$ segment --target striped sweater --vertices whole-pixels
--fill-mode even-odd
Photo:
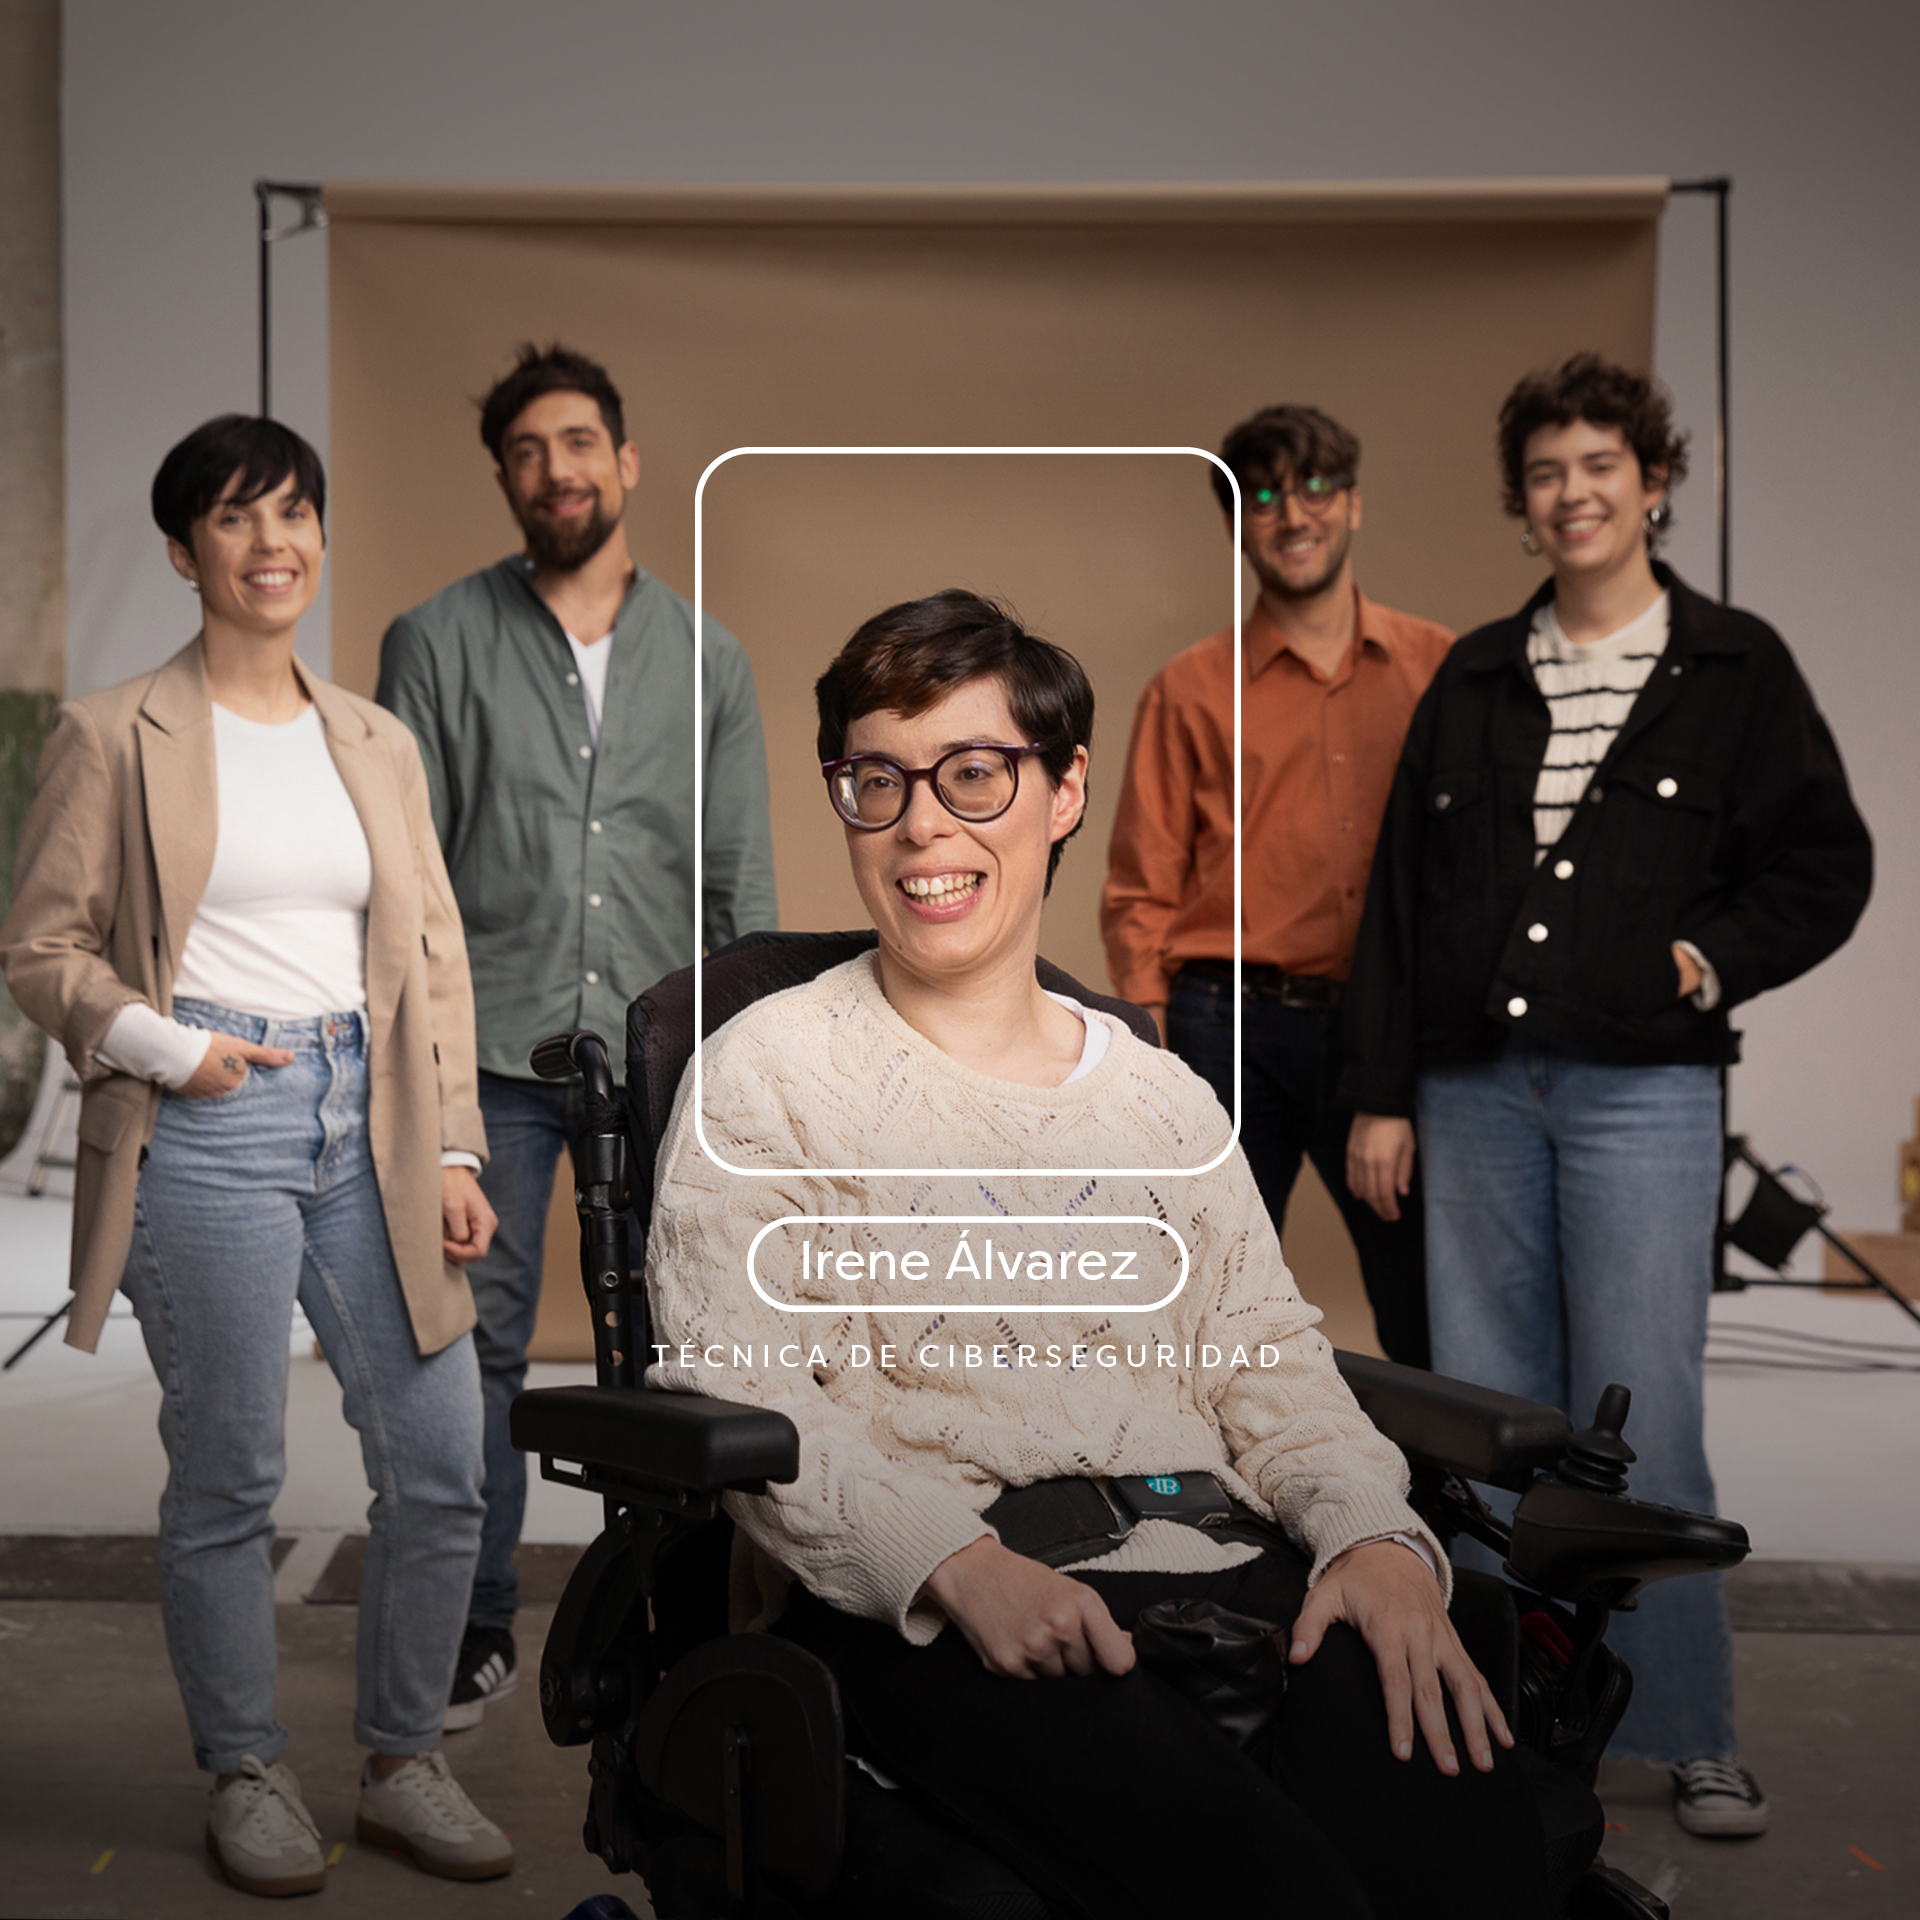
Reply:
[[[1597,640],[1575,643],[1566,638],[1550,600],[1538,610],[1528,641],[1527,659],[1550,710],[1552,731],[1534,793],[1535,864],[1559,838],[1668,642],[1670,599],[1664,591],[1648,609],[1625,626]]]

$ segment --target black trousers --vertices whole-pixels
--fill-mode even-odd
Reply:
[[[1386,1222],[1350,1193],[1344,1165],[1352,1112],[1336,1099],[1341,1066],[1337,1012],[1284,1006],[1275,998],[1250,993],[1242,999],[1242,1144],[1276,1232],[1280,1232],[1303,1156],[1310,1159],[1336,1203],[1353,1240],[1382,1348],[1391,1359],[1423,1369],[1430,1365],[1425,1289],[1424,1229],[1418,1167],[1398,1222]],[[1169,1048],[1206,1080],[1230,1112],[1234,1098],[1231,982],[1187,967],[1172,983],[1168,1009]]]
[[[1498,1747],[1493,1774],[1441,1775],[1419,1740],[1410,1762],[1392,1757],[1376,1666],[1357,1632],[1335,1626],[1311,1661],[1293,1670],[1268,1766],[1247,1758],[1166,1683],[1141,1666],[1122,1678],[1007,1680],[989,1674],[957,1629],[947,1626],[929,1647],[910,1647],[891,1627],[837,1613],[798,1587],[778,1631],[818,1655],[835,1674],[848,1722],[848,1748],[902,1781],[1059,1907],[1086,1920],[1173,1920],[1192,1913],[1228,1920],[1470,1920],[1543,1920],[1548,1911],[1542,1826],[1525,1776]],[[1219,1576],[1080,1573],[1126,1628],[1152,1599],[1199,1596],[1276,1623],[1293,1620],[1306,1593],[1307,1561],[1284,1546]]]

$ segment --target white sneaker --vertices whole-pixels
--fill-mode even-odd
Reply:
[[[206,1837],[208,1847],[232,1886],[256,1895],[285,1896],[320,1891],[325,1885],[326,1867],[317,1826],[302,1802],[296,1776],[283,1764],[266,1765],[250,1753],[242,1758],[239,1778],[211,1793]]]
[[[357,1837],[365,1842],[406,1852],[422,1869],[455,1880],[479,1880],[507,1875],[515,1865],[512,1844],[500,1828],[480,1813],[451,1774],[443,1755],[437,1751],[414,1756],[385,1780],[374,1779],[371,1758],[363,1771],[356,1823]]]
[[[1771,1809],[1751,1773],[1729,1756],[1703,1756],[1675,1765],[1671,1770],[1675,1788],[1675,1817],[1685,1831],[1707,1837],[1748,1837],[1766,1832]]]

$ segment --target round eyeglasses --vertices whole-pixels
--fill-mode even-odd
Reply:
[[[1283,511],[1287,499],[1297,498],[1306,512],[1316,514],[1326,511],[1338,496],[1352,484],[1350,480],[1334,476],[1312,475],[1292,487],[1257,486],[1249,489],[1245,496],[1245,510],[1249,517],[1267,516]]]
[[[914,782],[925,779],[944,808],[957,818],[974,825],[995,819],[1010,808],[1017,794],[1019,762],[1024,756],[1045,750],[1037,743],[1025,745],[973,744],[951,750],[927,768],[909,768],[886,756],[868,753],[821,764],[832,804],[842,819],[857,830],[881,830],[895,825],[906,813]]]

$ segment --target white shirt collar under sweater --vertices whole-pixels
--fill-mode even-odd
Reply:
[[[1077,1004],[1072,1009],[1090,1030],[1097,1024],[1107,1029],[1106,1041],[1091,1060],[1086,1056],[1094,1050],[1090,1039],[1074,1072],[1054,1087],[1038,1087],[1002,1080],[967,1067],[912,1027],[888,1000],[879,980],[876,954],[869,952],[819,978],[824,982],[841,975],[859,1009],[912,1054],[937,1078],[952,1078],[991,1102],[1046,1110],[1062,1100],[1091,1100],[1111,1094],[1120,1070],[1112,1042],[1119,1034],[1132,1038],[1118,1018]],[[1198,1165],[1218,1150],[1216,1146],[1182,1164]]]

